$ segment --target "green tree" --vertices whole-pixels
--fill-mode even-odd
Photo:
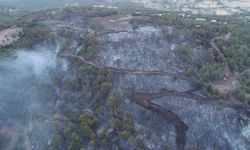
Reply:
[[[211,62],[215,60],[215,56],[214,51],[212,48],[209,48],[207,54],[207,59]]]

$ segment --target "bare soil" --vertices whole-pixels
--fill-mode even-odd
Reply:
[[[230,91],[239,85],[238,76],[237,74],[233,74],[235,75],[230,75],[229,78],[228,78],[225,80],[219,80],[214,82],[214,86],[222,93],[226,93]]]
[[[15,27],[12,27],[5,29],[1,31],[0,32],[0,47],[6,46],[13,43],[13,42],[17,41],[20,37],[19,34],[23,32],[21,28]]]
[[[104,17],[95,17],[93,18],[93,22],[97,22],[96,23],[101,25],[104,29],[108,30],[121,31],[119,32],[126,31],[132,31],[132,24],[131,26],[130,21],[133,17],[130,15],[112,15],[114,16]]]

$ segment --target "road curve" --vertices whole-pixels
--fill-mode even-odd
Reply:
[[[165,119],[173,124],[175,128],[177,133],[176,142],[177,146],[179,150],[184,150],[186,142],[186,134],[188,130],[188,126],[186,125],[184,121],[181,120],[176,114],[171,111],[166,109],[159,105],[154,103],[149,100],[143,99],[139,99],[135,97],[137,95],[132,94],[130,95],[129,96],[131,101],[132,101],[143,107],[159,114],[163,116]]]
[[[195,79],[191,77],[188,77],[182,74],[177,74],[169,72],[157,71],[147,71],[135,70],[123,69],[110,67],[102,66],[96,64],[92,62],[88,61],[81,57],[76,55],[70,54],[60,54],[60,56],[65,57],[76,59],[80,61],[85,64],[94,68],[101,69],[105,69],[112,73],[121,74],[141,75],[150,76],[158,76],[156,75],[163,76],[167,76],[180,79],[183,80],[189,81],[198,85],[203,85],[203,82],[201,80]]]

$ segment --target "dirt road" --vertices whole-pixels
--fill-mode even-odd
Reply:
[[[192,78],[181,74],[177,74],[169,72],[159,71],[149,71],[135,70],[123,69],[108,67],[98,65],[92,62],[88,61],[81,57],[76,55],[70,54],[61,54],[62,57],[66,57],[76,59],[89,66],[99,69],[107,69],[109,72],[119,74],[126,74],[137,75],[154,76],[160,75],[163,76],[167,76],[180,79],[183,80],[189,81],[198,85],[202,85],[203,83],[203,82],[197,79]]]

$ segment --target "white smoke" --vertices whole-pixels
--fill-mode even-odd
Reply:
[[[55,54],[48,50],[44,49],[38,49],[40,50],[33,51],[29,51],[21,50],[17,51],[16,57],[13,61],[13,58],[9,60],[5,60],[5,61],[0,63],[1,68],[4,68],[5,72],[7,69],[7,73],[0,75],[0,83],[5,81],[8,80],[11,84],[11,80],[21,80],[31,76],[38,80],[42,82],[49,82],[50,78],[49,76],[49,72],[50,70],[55,68],[56,66],[57,59],[56,58],[56,54]]]
[[[49,77],[49,70],[55,68],[56,66],[56,55],[49,51],[44,51],[44,50],[42,51],[34,52],[30,52],[22,51],[17,53],[17,58],[14,63],[16,64],[17,70],[19,70],[26,74],[26,73],[29,74],[29,73],[35,75],[36,78],[41,79],[48,79]]]
[[[27,130],[27,124],[20,124],[24,121],[32,125],[35,125],[34,129],[27,131],[31,133],[35,136],[40,138],[39,142],[46,143],[48,138],[50,137],[50,117],[47,117],[44,122],[39,122],[39,120],[36,120],[37,116],[50,116],[47,112],[47,103],[50,102],[49,92],[53,83],[51,77],[52,71],[57,69],[57,58],[55,53],[48,49],[44,48],[37,48],[33,50],[16,50],[15,56],[6,59],[0,60],[0,125],[6,126],[8,121],[12,124],[18,124],[12,129],[14,135],[17,129]],[[32,137],[26,138],[24,143],[30,143],[29,138],[32,140]],[[21,136],[25,136],[25,134],[18,134]],[[26,148],[31,146],[26,144]]]

